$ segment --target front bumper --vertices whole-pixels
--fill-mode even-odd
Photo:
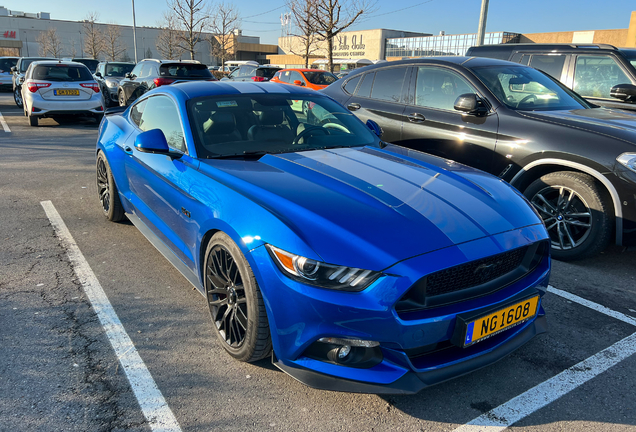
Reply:
[[[506,306],[521,295],[538,294],[542,297],[547,290],[550,268],[548,256],[530,273],[505,287],[486,295],[450,304],[428,308],[405,319],[396,312],[395,305],[420,276],[547,239],[543,226],[532,226],[436,251],[398,263],[385,271],[385,275],[362,292],[350,293],[311,287],[292,281],[278,271],[264,247],[258,247],[250,252],[252,266],[264,296],[271,330],[275,365],[296,379],[310,386],[327,390],[374,393],[414,393],[425,387],[468,373],[497,361],[546,330],[545,313],[540,302],[534,318],[464,349],[453,342],[458,315],[479,313]],[[342,365],[316,358],[309,348],[324,337],[358,339],[380,342],[381,359],[368,367]]]

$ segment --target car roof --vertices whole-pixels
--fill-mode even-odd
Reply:
[[[524,51],[532,51],[539,50],[543,51],[547,50],[556,52],[567,51],[593,50],[595,51],[604,50],[615,51],[619,49],[614,46],[609,44],[598,44],[590,43],[586,44],[582,43],[548,43],[544,44],[538,43],[507,43],[503,44],[498,44],[477,46],[469,48],[472,51],[497,51],[501,52]]]
[[[148,94],[165,93],[170,94],[179,99],[191,99],[206,96],[216,96],[248,94],[292,94],[316,96],[327,97],[327,96],[310,89],[271,82],[262,83],[256,82],[210,81],[183,81],[167,86],[162,86],[147,93]]]
[[[80,66],[87,67],[83,64],[78,62],[70,61],[63,61],[55,59],[47,60],[49,59],[45,60],[41,60],[32,62],[31,65],[35,66],[51,64],[49,65],[57,65],[76,66]],[[54,62],[50,60],[55,60]]]
[[[301,68],[283,68],[285,69],[281,69],[281,71],[287,71],[287,70],[291,71],[310,72],[327,72],[329,71],[319,69]]]
[[[450,56],[443,56],[439,57],[424,57],[379,63],[356,69],[347,75],[347,79],[365,72],[381,68],[387,68],[402,65],[424,64],[439,65],[455,65],[468,68],[486,66],[492,66],[496,65],[507,66],[528,67],[518,63],[484,57]]]

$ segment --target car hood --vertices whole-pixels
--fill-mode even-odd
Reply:
[[[221,181],[270,211],[289,227],[326,262],[376,270],[384,269],[399,261],[435,250],[527,226],[541,223],[540,219],[516,190],[498,178],[463,165],[393,146],[382,149],[365,147],[298,152],[263,156],[259,161],[225,160],[205,160],[201,170],[214,174],[204,166],[218,169],[227,174]],[[266,243],[276,240],[262,238]],[[429,161],[417,160],[413,155]]]
[[[591,109],[584,109],[557,111],[544,111],[520,112],[521,115],[542,121],[560,124],[569,127],[573,127],[595,133],[614,137],[633,145],[636,144],[636,112],[613,109],[601,108],[593,108]]]

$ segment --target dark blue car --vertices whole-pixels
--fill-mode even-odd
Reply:
[[[550,272],[549,239],[540,218],[517,190],[495,177],[460,164],[382,142],[375,124],[366,125],[329,97],[309,90],[279,84],[186,82],[153,89],[128,108],[105,114],[97,144],[97,184],[104,215],[113,222],[127,217],[206,298],[221,346],[238,361],[255,361],[271,355],[273,364],[307,385],[330,390],[377,393],[410,393],[495,362],[547,328],[541,300],[546,291]]]

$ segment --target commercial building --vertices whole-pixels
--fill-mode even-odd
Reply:
[[[338,62],[339,69],[349,69],[376,61],[385,59],[386,39],[391,38],[401,38],[430,36],[430,33],[420,33],[386,29],[365,30],[342,32],[336,38],[334,45],[333,57],[344,61]],[[300,55],[304,50],[304,45],[301,38],[294,36],[286,36],[278,38],[278,45],[283,55],[268,55],[267,57],[270,63],[288,67],[304,67],[306,60]],[[323,40],[313,44],[311,51],[309,65],[318,68],[324,68],[327,55],[327,42]]]
[[[62,45],[62,57],[87,57],[88,53],[85,50],[84,22],[50,19],[50,13],[45,12],[31,13],[9,10],[0,5],[0,55],[31,56],[37,56],[42,55],[38,41],[38,37],[50,28],[55,28]],[[278,53],[278,46],[272,45],[260,44],[260,37],[244,36],[238,30],[234,36],[236,50],[234,55],[237,60],[255,60],[261,62],[267,62],[266,55]],[[136,31],[137,45],[137,58],[160,58],[161,54],[157,48],[157,39],[162,29],[153,27],[137,27]],[[132,26],[97,23],[98,32],[105,34],[108,26],[118,27],[121,35],[119,41],[123,50],[117,60],[129,61],[135,58]],[[206,41],[198,43],[194,58],[207,65],[217,65],[216,59],[210,55],[210,44]],[[188,53],[183,53],[180,58],[190,58]],[[205,40],[209,39],[212,34],[203,34]],[[106,54],[102,53],[98,59],[105,59]]]

